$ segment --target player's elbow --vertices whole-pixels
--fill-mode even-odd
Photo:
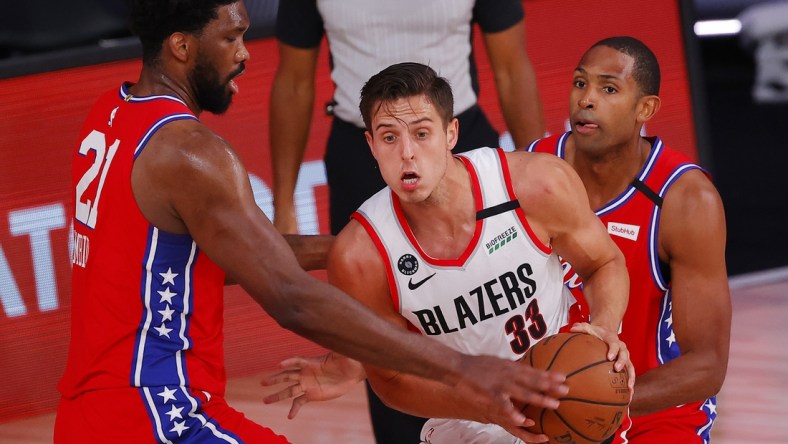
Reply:
[[[727,359],[715,356],[714,357],[710,357],[704,361],[704,366],[698,374],[703,376],[702,377],[698,386],[702,392],[701,395],[704,398],[708,398],[719,393],[724,383],[727,371]]]
[[[706,391],[705,396],[710,397],[715,395],[720,392],[724,382],[726,375],[726,365],[716,369],[709,372],[709,376],[705,385]]]

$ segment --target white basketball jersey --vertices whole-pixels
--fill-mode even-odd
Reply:
[[[421,332],[459,351],[474,355],[493,355],[508,359],[519,359],[528,348],[544,337],[558,332],[566,324],[573,297],[563,290],[563,272],[557,255],[534,235],[514,193],[504,152],[499,149],[481,148],[458,155],[470,174],[477,211],[475,235],[459,258],[432,258],[423,251],[404,217],[398,197],[387,187],[365,202],[353,217],[363,225],[376,244],[387,268],[389,285],[393,301],[400,314]]]

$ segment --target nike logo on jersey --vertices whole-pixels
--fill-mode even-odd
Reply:
[[[608,222],[608,234],[616,236],[621,237],[635,241],[638,237],[640,226],[613,222]]]
[[[408,287],[411,291],[415,290],[425,283],[427,281],[433,277],[434,277],[436,273],[434,273],[419,281],[414,283],[411,278],[408,283]]]

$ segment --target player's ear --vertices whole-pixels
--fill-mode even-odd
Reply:
[[[659,110],[661,106],[661,99],[655,95],[645,95],[639,99],[637,110],[637,119],[639,123],[644,123],[650,120]]]
[[[176,32],[172,34],[165,40],[164,45],[169,52],[173,55],[173,57],[182,62],[187,62],[191,51],[195,50],[193,39],[190,39],[188,35],[180,32]]]
[[[450,151],[455,147],[458,140],[459,128],[458,118],[452,118],[452,119],[447,126],[446,131],[447,139],[447,143],[449,151]]]
[[[369,132],[371,131],[366,131],[364,132],[365,138],[373,156],[374,158],[375,154],[375,153],[373,145],[373,135]]]

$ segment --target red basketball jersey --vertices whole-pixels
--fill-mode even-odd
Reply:
[[[225,274],[197,246],[189,235],[168,233],[158,229],[146,220],[137,205],[131,189],[131,174],[134,161],[158,129],[170,122],[182,119],[197,119],[181,100],[168,96],[135,97],[128,93],[127,84],[103,95],[89,114],[74,153],[72,174],[75,197],[72,262],[72,320],[70,349],[66,371],[58,387],[64,399],[74,399],[87,392],[128,388],[138,393],[139,400],[158,429],[159,439],[164,441],[182,435],[171,431],[174,405],[185,407],[181,414],[199,411],[197,406],[214,396],[223,397],[226,380],[223,351],[223,289]]]
[[[627,344],[637,375],[670,361],[681,354],[672,326],[672,312],[669,267],[660,261],[658,254],[658,231],[662,199],[672,184],[687,171],[700,168],[683,154],[664,146],[660,138],[653,138],[651,153],[636,178],[625,191],[596,211],[612,238],[625,256],[631,285],[629,303],[623,320],[620,338]],[[716,398],[712,397],[701,402],[694,402],[641,417],[633,417],[631,429],[613,442],[661,443],[668,442],[697,443],[708,442],[710,430],[716,417]],[[566,142],[571,132],[535,141],[528,147],[528,151],[550,153],[564,158]],[[582,283],[569,264],[564,263],[565,283],[579,302],[573,313],[587,319],[588,311],[582,296]]]

